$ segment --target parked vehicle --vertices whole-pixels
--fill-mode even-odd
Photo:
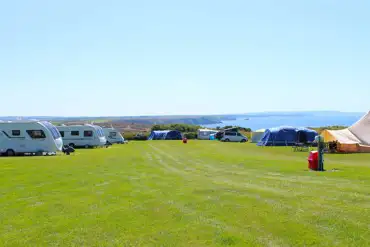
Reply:
[[[124,138],[121,133],[117,130],[115,128],[111,127],[110,128],[104,127],[103,130],[108,143],[115,144],[124,144],[125,142]]]
[[[23,154],[36,154],[41,155],[47,153],[55,153],[62,150],[63,142],[60,134],[56,127],[49,122],[45,121],[28,120],[26,121],[14,121],[0,122],[0,155],[4,155],[11,156]]]
[[[225,131],[221,139],[221,141],[228,142],[247,142],[248,140],[248,138],[240,133],[236,131]]]
[[[216,130],[206,129],[199,129],[197,134],[197,138],[200,140],[210,140],[210,136],[213,134],[215,134],[219,131]]]
[[[90,148],[94,147],[105,146],[107,142],[103,129],[100,126],[88,124],[83,125],[58,126],[57,127],[63,140],[64,144],[68,145],[72,147],[81,147]]]

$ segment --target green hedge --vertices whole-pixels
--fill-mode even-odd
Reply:
[[[138,134],[134,132],[125,132],[123,135],[123,136],[125,139],[126,140],[147,140],[148,137],[150,133],[146,132],[140,132],[143,134],[139,139],[136,135]]]
[[[236,128],[240,131],[249,132],[252,132],[251,128],[246,128],[238,126],[226,126],[221,129],[224,129]]]
[[[320,134],[322,134],[320,133],[324,130],[339,130],[344,129],[349,127],[346,126],[326,126],[322,127],[309,127],[307,128],[315,130]]]
[[[185,133],[182,135],[188,139],[197,139],[197,132],[186,132],[188,133]]]

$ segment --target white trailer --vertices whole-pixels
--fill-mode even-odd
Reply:
[[[64,144],[73,147],[83,147],[87,148],[103,146],[107,145],[107,141],[102,128],[100,126],[88,124],[83,125],[58,126],[57,127],[62,137]]]
[[[20,154],[32,154],[55,153],[62,150],[63,142],[60,134],[56,127],[49,122],[45,121],[28,120],[26,121],[0,121],[0,155],[14,156]]]
[[[210,140],[210,135],[215,134],[219,131],[215,130],[207,129],[199,129],[198,132],[197,138],[200,140]]]
[[[119,131],[112,127],[108,128],[109,127],[103,127],[103,130],[106,138],[108,142],[114,144],[116,143],[121,144],[125,143],[125,141],[122,135]]]

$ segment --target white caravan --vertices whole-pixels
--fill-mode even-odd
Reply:
[[[100,146],[105,146],[107,142],[103,130],[100,126],[88,124],[83,125],[58,126],[57,127],[62,137],[64,144],[73,147],[83,147],[88,148]]]
[[[124,139],[120,132],[115,129],[116,128],[110,127],[112,128],[104,127],[103,130],[106,138],[109,143],[116,144],[114,143],[122,144],[124,143]]]
[[[49,122],[33,120],[28,120],[26,121],[0,121],[0,155],[13,156],[19,154],[32,154],[55,153],[62,150],[63,142],[60,134],[56,127]]]
[[[206,129],[199,129],[198,131],[197,138],[200,140],[210,140],[210,136],[213,134],[215,134],[219,131],[216,130]]]

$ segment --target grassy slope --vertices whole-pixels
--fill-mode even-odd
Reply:
[[[186,145],[170,141],[153,141],[149,142],[133,142],[128,145],[114,146],[109,149],[79,150],[76,156],[0,158],[0,222],[0,246],[52,245],[67,246],[159,246],[223,246],[227,245],[248,246],[301,246],[305,245],[336,246],[370,246],[369,224],[370,220],[370,154],[326,155],[326,169],[338,168],[337,172],[316,173],[307,171],[307,153],[293,153],[290,148],[262,148],[250,144],[191,141]]]

